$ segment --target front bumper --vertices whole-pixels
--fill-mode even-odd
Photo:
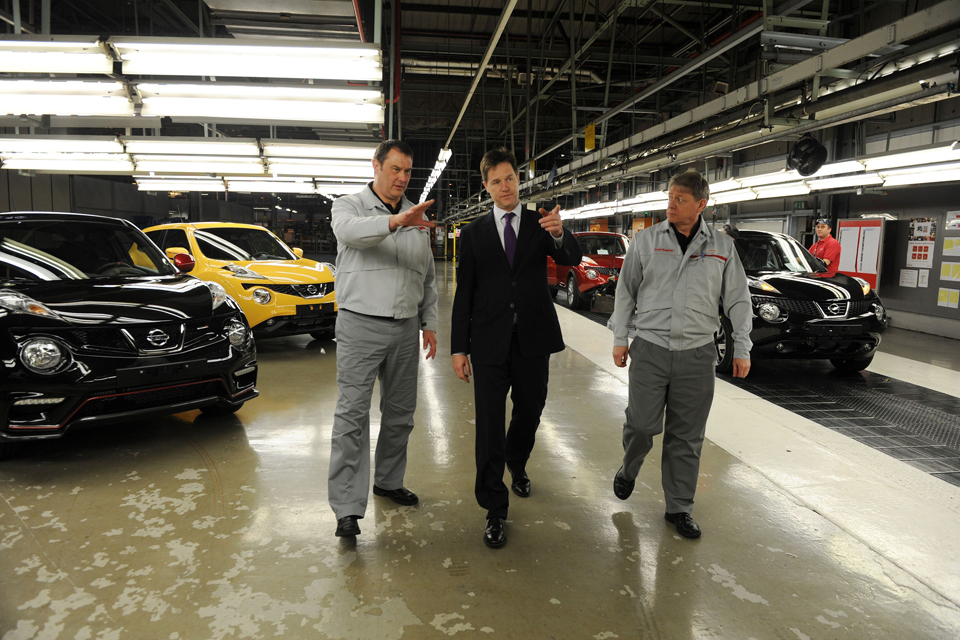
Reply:
[[[838,323],[810,323],[798,324],[786,322],[776,326],[755,317],[751,338],[754,344],[750,354],[759,358],[813,359],[820,358],[850,358],[861,359],[869,357],[875,352],[881,341],[887,323],[875,320],[849,321]]]
[[[335,327],[337,312],[334,302],[306,305],[302,304],[295,307],[296,311],[295,315],[281,316],[275,316],[253,327],[254,337],[260,339],[274,337],[299,335],[317,332],[333,332]]]
[[[228,364],[218,359],[202,359],[154,364],[117,369],[115,376],[88,383],[37,384],[34,380],[12,384],[0,394],[0,440],[30,440],[60,438],[69,430],[82,425],[96,425],[135,420],[152,416],[167,415],[223,403],[238,404],[255,398],[260,394],[255,386],[258,367],[254,350]],[[63,399],[53,404],[35,404],[58,399]]]

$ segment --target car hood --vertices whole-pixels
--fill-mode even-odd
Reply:
[[[773,286],[786,298],[802,300],[822,301],[863,299],[864,295],[861,284],[852,277],[839,273],[832,277],[825,277],[821,274],[804,273],[780,272],[772,274],[753,275],[755,279]],[[755,295],[767,296],[776,295],[771,292],[764,291],[759,287],[751,286],[751,293]]]
[[[597,266],[611,268],[621,269],[622,267],[624,256],[592,254],[587,254],[583,257],[589,258],[595,262]]]
[[[297,261],[289,260],[234,262],[267,278],[275,284],[288,284],[292,285],[328,282],[334,279],[332,271],[327,267],[315,261],[302,259]],[[255,282],[254,280],[243,279],[246,281]]]
[[[213,313],[211,292],[204,282],[190,276],[174,276],[115,279],[19,283],[5,289],[18,291],[44,304],[68,323],[85,326],[124,325],[130,324],[168,322],[207,317]]]

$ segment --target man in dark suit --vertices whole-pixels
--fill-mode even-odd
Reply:
[[[513,154],[501,148],[486,153],[481,162],[483,184],[495,203],[494,210],[462,228],[456,292],[453,309],[451,350],[455,374],[468,383],[472,364],[475,381],[477,476],[475,490],[479,504],[488,511],[483,540],[491,548],[504,546],[509,493],[503,481],[505,464],[512,474],[512,491],[521,498],[530,496],[531,484],[525,470],[547,395],[549,355],[564,349],[563,339],[547,282],[546,259],[549,254],[559,265],[578,265],[582,256],[576,238],[562,228],[559,205],[551,213],[541,208],[538,213],[524,209],[520,202],[517,163]],[[513,408],[509,430],[505,430],[506,394],[510,389]]]

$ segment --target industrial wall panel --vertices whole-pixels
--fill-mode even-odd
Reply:
[[[36,211],[52,211],[51,174],[39,174],[31,178],[32,200],[32,208]]]
[[[71,176],[62,174],[51,174],[51,189],[52,197],[51,210],[61,212],[69,212],[73,211],[71,200]]]

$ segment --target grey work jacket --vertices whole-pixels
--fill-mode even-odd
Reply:
[[[400,227],[391,232],[389,228],[390,212],[368,185],[361,192],[336,199],[332,207],[332,227],[338,242],[336,285],[337,302],[340,308],[363,314],[401,319],[419,316],[421,330],[436,331],[438,319],[438,295],[435,280],[435,267],[430,245],[430,230],[413,227]],[[414,205],[404,197],[401,201],[400,212],[409,209]]]
[[[699,229],[683,254],[669,222],[665,221],[634,235],[625,257],[616,290],[614,311],[607,325],[614,332],[614,346],[627,346],[629,338],[639,337],[651,343],[673,351],[693,349],[712,342],[719,325],[718,316],[721,300],[725,312],[733,324],[734,358],[748,359],[752,343],[749,336],[752,325],[751,306],[746,276],[732,239],[725,234],[712,230],[701,218]]]

